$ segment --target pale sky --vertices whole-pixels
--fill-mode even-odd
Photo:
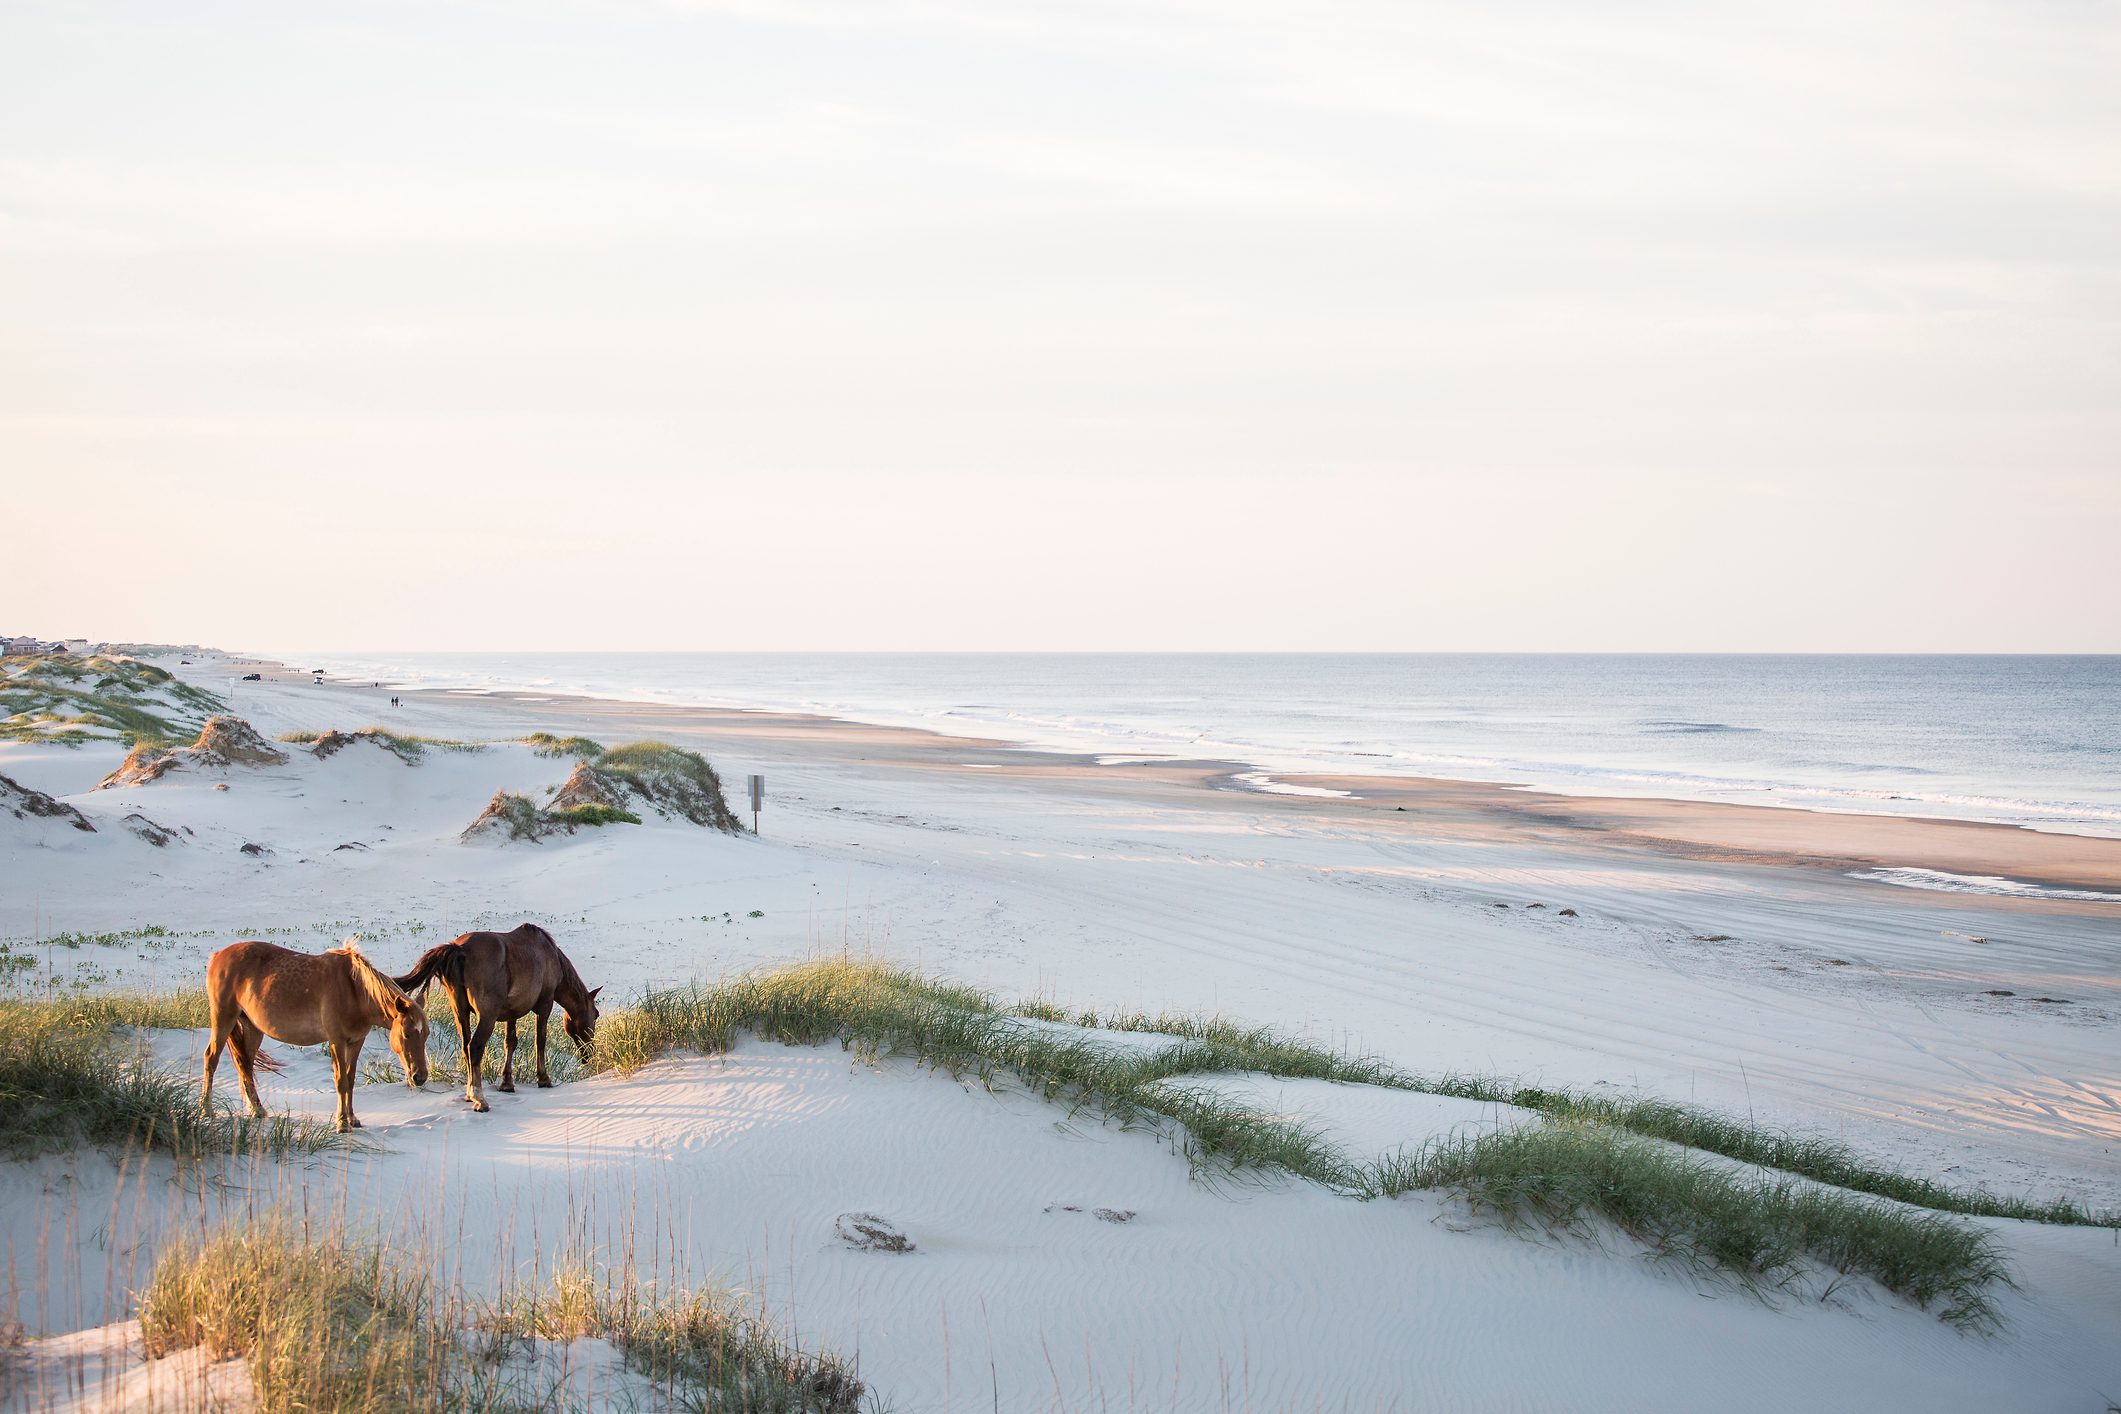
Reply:
[[[0,2],[0,631],[288,648],[2121,650],[2121,8],[2109,0],[1770,4],[935,0],[424,0],[373,4]]]

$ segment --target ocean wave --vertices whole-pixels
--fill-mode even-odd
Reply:
[[[1998,876],[1966,875],[1922,868],[1892,867],[1852,872],[1850,877],[1925,890],[2007,897],[2078,901],[2121,902],[2121,893],[2065,888]]]
[[[1761,732],[1762,728],[1708,721],[1662,720],[1645,720],[1640,725],[1651,734],[1749,734]]]

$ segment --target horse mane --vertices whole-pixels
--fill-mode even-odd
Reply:
[[[379,1009],[387,1016],[401,1004],[415,1000],[394,979],[374,966],[360,950],[356,939],[348,938],[338,947],[328,951],[334,954],[341,954],[347,957],[353,975]]]

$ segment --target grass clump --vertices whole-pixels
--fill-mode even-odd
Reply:
[[[424,1282],[385,1262],[379,1248],[308,1236],[288,1222],[275,1220],[220,1233],[200,1243],[173,1248],[159,1260],[139,1304],[144,1349],[151,1359],[200,1345],[215,1359],[241,1358],[247,1363],[261,1407],[267,1410],[331,1410],[359,1414],[465,1407],[450,1403],[452,1344],[432,1315],[432,1295]]]
[[[568,826],[592,827],[610,824],[642,824],[641,818],[636,814],[621,807],[595,803],[586,803],[547,811],[547,818]]]
[[[120,1026],[207,1026],[204,994],[180,994],[166,998],[90,997],[60,1000],[0,1000],[0,1151],[20,1159],[81,1144],[159,1150],[190,1159],[214,1153],[255,1152],[282,1159],[343,1146],[347,1142],[326,1124],[281,1115],[253,1121],[224,1105],[202,1115],[192,1079],[154,1067]]]
[[[745,828],[727,804],[718,775],[703,756],[664,742],[651,740],[631,743],[607,749],[595,758],[596,769],[605,776],[616,777],[657,809],[727,833],[745,833]]]
[[[1373,1185],[1380,1194],[1440,1187],[1512,1224],[1528,1219],[1586,1236],[1593,1216],[1609,1221],[1660,1256],[1777,1289],[1798,1278],[1809,1259],[1840,1273],[1870,1275],[1887,1289],[1957,1325],[1985,1326],[1996,1318],[1988,1288],[2009,1278],[1993,1236],[1962,1222],[1776,1176],[1753,1176],[1595,1121],[1573,1118],[1438,1144],[1415,1154],[1388,1157],[1373,1170]]]
[[[551,833],[552,829],[544,813],[535,802],[525,795],[502,791],[496,794],[483,812],[466,831],[467,836],[497,831],[505,831],[509,839],[536,841]]]
[[[601,1284],[579,1266],[563,1272],[544,1290],[511,1293],[493,1306],[447,1297],[377,1244],[272,1218],[172,1249],[159,1260],[139,1306],[143,1343],[150,1358],[202,1345],[216,1359],[244,1359],[262,1409],[277,1411],[347,1411],[351,1414],[490,1414],[551,1406],[551,1371],[510,1358],[526,1343],[602,1337],[678,1407],[774,1414],[854,1414],[866,1392],[848,1364],[829,1354],[805,1353],[724,1293],[682,1293],[666,1301],[629,1279]]]
[[[416,762],[430,750],[471,754],[485,751],[488,747],[483,743],[396,732],[376,726],[368,726],[358,730],[354,735],[372,738],[411,762]]]
[[[578,760],[594,760],[601,756],[605,749],[599,742],[585,736],[575,735],[561,737],[542,731],[536,731],[520,739],[530,746],[538,756],[552,758],[571,757]]]
[[[1561,1119],[1590,1121],[1847,1189],[1937,1211],[2069,1225],[2121,1228],[2121,1213],[2095,1211],[2063,1199],[2039,1200],[1948,1187],[1928,1179],[1866,1163],[1844,1144],[1821,1136],[1763,1130],[1730,1117],[1658,1099],[1594,1096],[1572,1090],[1516,1089],[1501,1098]]]

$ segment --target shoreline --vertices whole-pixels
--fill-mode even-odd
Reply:
[[[1520,840],[1578,849],[1642,851],[1720,864],[1836,873],[1879,889],[1981,903],[2121,911],[2121,838],[2056,833],[2002,822],[1667,798],[1565,794],[1507,782],[1409,776],[1279,772],[1226,758],[1112,761],[1108,752],[1079,752],[782,709],[688,705],[520,689],[440,688],[398,688],[399,698],[533,715],[562,714],[585,721],[652,723],[718,740],[803,749],[870,765],[955,772],[974,766],[987,778],[1059,781],[1085,787],[1186,792],[1195,799],[1235,798],[1252,808],[1292,811],[1384,828],[1478,840]],[[1996,879],[2038,891],[2030,894],[1930,887],[1859,876],[1892,869],[1976,881]],[[274,660],[242,658],[244,665],[296,684],[311,678]],[[388,691],[326,676],[326,686],[347,691]],[[2072,891],[2113,897],[2071,898]]]
[[[1727,761],[1687,752],[1643,755],[1643,737],[1616,718],[1596,735],[1546,742],[1507,739],[1402,738],[1355,711],[1325,713],[1347,732],[1384,731],[1392,739],[1333,742],[1298,729],[1292,738],[1249,718],[1245,702],[1228,711],[1201,706],[1202,719],[1186,724],[1103,700],[1093,682],[1064,704],[1050,692],[995,699],[956,670],[946,668],[940,692],[923,689],[920,680],[878,680],[858,655],[845,655],[845,680],[828,676],[815,654],[792,654],[786,680],[759,654],[734,654],[727,679],[708,671],[713,654],[672,653],[667,671],[642,661],[614,674],[565,653],[549,664],[474,651],[415,664],[396,659],[342,661],[347,681],[378,671],[403,691],[522,693],[799,715],[909,729],[1063,754],[1150,760],[1203,759],[1234,762],[1268,775],[1335,776],[1495,785],[1566,797],[1679,802],[2006,825],[2045,833],[2121,839],[2121,805],[2088,784],[2104,779],[2090,763],[2068,781],[1985,775],[1945,756],[1932,762],[1906,743],[1872,742],[1872,748],[1916,753],[1849,760],[1925,760],[1929,767],[1879,775],[1883,767],[1821,778],[1793,763]],[[1743,733],[1770,729],[1672,721],[1664,725]],[[1718,716],[1727,704],[1698,702],[1668,710]],[[1180,667],[1173,687],[1184,695],[1206,688]],[[1359,692],[1339,703],[1344,708],[1365,700]]]

